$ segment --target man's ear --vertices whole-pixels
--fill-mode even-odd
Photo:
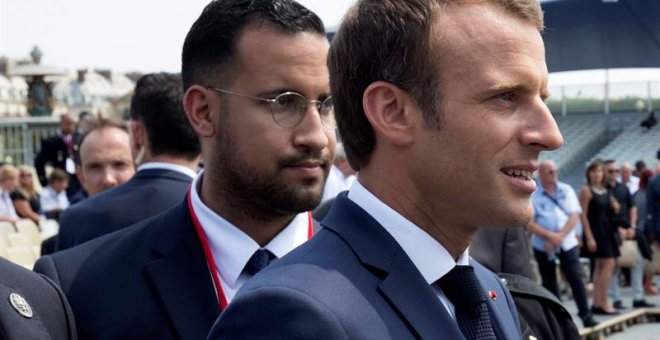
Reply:
[[[215,133],[215,126],[214,118],[211,111],[211,99],[214,94],[210,92],[210,90],[198,85],[192,85],[186,92],[183,99],[184,110],[189,121],[192,127],[200,137],[212,137]]]
[[[144,126],[142,122],[138,120],[131,120],[130,125],[130,138],[131,148],[134,154],[143,147],[146,137],[144,134]]]
[[[77,165],[76,168],[76,175],[82,187],[86,190],[85,185],[85,180],[81,165]]]
[[[394,145],[403,146],[408,145],[414,141],[414,128],[419,116],[416,111],[418,107],[408,94],[396,86],[390,83],[382,81],[377,81],[368,86],[363,95],[363,106],[365,114],[372,126],[376,135],[380,135]]]

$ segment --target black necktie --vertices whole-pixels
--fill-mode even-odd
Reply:
[[[271,252],[266,249],[259,249],[254,253],[245,266],[244,271],[251,276],[255,275],[257,273],[266,267],[275,256]]]
[[[451,301],[455,308],[457,321],[460,329],[468,340],[476,339],[483,340],[488,339],[497,340],[491,324],[487,304],[486,296],[474,272],[474,268],[470,266],[457,266],[448,273],[438,280],[440,287],[447,298]]]

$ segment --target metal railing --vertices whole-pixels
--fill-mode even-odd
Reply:
[[[0,118],[0,161],[4,163],[18,165],[25,164],[30,165],[34,165],[34,159],[41,147],[41,140],[49,137],[55,135],[59,124],[59,118],[55,117],[27,117],[23,118]]]

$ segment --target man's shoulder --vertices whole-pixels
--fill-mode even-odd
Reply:
[[[60,279],[72,280],[77,274],[82,265],[95,272],[106,272],[110,267],[127,268],[141,263],[139,259],[152,259],[152,247],[168,235],[173,228],[165,228],[172,220],[171,216],[164,212],[126,228],[96,238],[70,248],[47,255],[38,261],[35,267],[39,267],[41,262],[51,262],[57,268]]]
[[[4,258],[0,258],[0,284],[11,287],[19,287],[22,289],[29,289],[32,287],[42,285],[45,280],[40,276],[24,268],[10,262]]]
[[[250,280],[242,287],[241,291],[269,287],[287,287],[302,291],[306,291],[314,294],[321,293],[318,289],[322,289],[327,284],[341,277],[347,278],[345,274],[349,272],[354,275],[362,270],[366,271],[350,247],[332,232],[327,229],[323,229],[310,240],[306,242],[269,266]],[[342,285],[339,281],[335,282]]]
[[[660,189],[660,174],[658,174],[651,178],[650,182],[649,180],[649,185],[654,187]]]
[[[156,199],[162,198],[161,194],[173,193],[180,194],[185,193],[192,180],[190,177],[176,171],[161,169],[140,170],[128,181],[99,195],[99,200],[106,200],[118,197],[131,197],[136,198],[142,195],[148,195],[153,194],[157,195]]]
[[[62,292],[54,283],[43,276],[16,265],[4,259],[0,259],[0,292],[9,299],[0,308],[0,334],[9,339],[23,339],[43,336],[45,332],[55,339],[75,338],[71,312]],[[28,305],[29,310],[20,307]]]
[[[557,181],[557,187],[566,192],[571,192],[575,193],[575,191],[570,185],[566,183],[561,181]]]

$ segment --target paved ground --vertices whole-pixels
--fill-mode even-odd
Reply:
[[[649,324],[632,326],[623,332],[615,333],[608,337],[606,339],[621,340],[627,340],[631,339],[636,340],[645,340],[649,339],[656,340],[660,340],[660,323],[653,323]],[[621,289],[622,303],[629,308],[621,310],[621,315],[635,310],[632,307],[632,293],[630,287],[622,287]],[[564,298],[563,301],[565,306],[571,313],[575,322],[579,329],[583,326],[578,314],[575,302],[569,298]],[[655,304],[656,308],[660,308],[660,295],[650,296],[646,295],[647,302]],[[594,317],[600,322],[613,318],[613,316],[603,316],[598,315]],[[660,275],[656,275],[654,278],[654,283],[656,284],[656,288],[660,289]]]

